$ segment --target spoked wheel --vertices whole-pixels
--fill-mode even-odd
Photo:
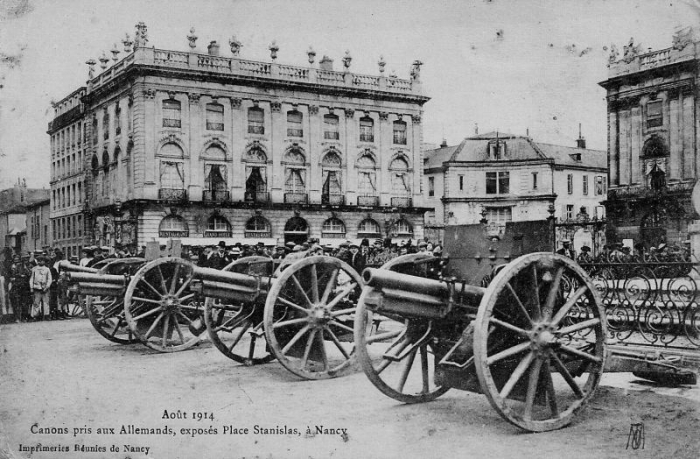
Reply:
[[[364,372],[372,383],[384,394],[396,400],[406,403],[420,403],[434,400],[448,391],[449,387],[437,386],[434,379],[435,359],[433,344],[432,321],[402,318],[376,311],[376,306],[381,300],[381,292],[371,287],[365,286],[358,302],[358,310],[355,318],[354,333],[358,359]],[[426,256],[407,255],[391,260],[380,268],[401,271],[410,270],[412,263]]]
[[[204,316],[208,334],[213,344],[227,357],[237,362],[249,365],[267,363],[275,359],[267,344],[262,327],[264,306],[263,300],[247,304],[234,303],[225,300],[206,298]],[[223,270],[252,275],[261,276],[265,281],[272,275],[273,267],[272,260],[268,257],[253,256],[237,260],[227,266]]]
[[[352,320],[356,311],[356,303],[360,294],[361,278],[353,268],[339,259],[325,256],[315,256],[302,259],[288,267],[274,280],[265,305],[264,318],[264,327],[269,346],[282,365],[294,374],[307,379],[325,379],[339,376],[351,370],[354,359]]]
[[[198,344],[205,327],[202,315],[204,308],[197,300],[194,293],[188,289],[193,276],[194,264],[179,258],[164,258],[150,262],[142,267],[131,279],[124,299],[125,317],[134,335],[148,347],[161,352],[172,352],[184,350]]]
[[[73,300],[68,305],[68,316],[72,318],[82,318],[89,317],[87,309],[87,299],[85,296],[76,294],[75,292]]]
[[[519,258],[507,266],[494,278],[481,301],[475,324],[474,345],[476,368],[481,387],[494,409],[509,422],[529,431],[546,431],[560,428],[570,423],[575,415],[592,396],[600,381],[604,369],[606,325],[603,307],[594,286],[583,270],[570,259],[549,253],[533,253]],[[566,289],[563,281],[566,277],[569,281]]]
[[[108,340],[120,344],[130,344],[138,341],[131,331],[125,318],[123,298],[104,296],[97,296],[87,295],[85,298],[87,315],[93,327],[104,337]]]

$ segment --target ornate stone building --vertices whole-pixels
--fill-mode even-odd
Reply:
[[[609,186],[607,203],[609,238],[628,239],[643,243],[648,247],[662,242],[681,243],[688,239],[688,223],[697,217],[691,203],[691,193],[699,172],[697,145],[698,127],[697,123],[699,63],[700,50],[696,33],[690,28],[677,31],[673,37],[673,46],[659,51],[644,52],[631,39],[620,56],[614,44],[610,57],[608,79],[599,84],[607,90]]]
[[[576,147],[559,146],[533,141],[530,137],[491,132],[466,138],[459,145],[449,146],[444,142],[440,148],[425,152],[424,175],[427,183],[424,188],[426,203],[436,210],[426,213],[426,231],[431,238],[440,239],[445,225],[477,224],[485,218],[495,231],[509,221],[546,220],[553,212],[559,221],[585,220],[603,216],[602,202],[606,195],[606,156],[604,151],[585,149],[585,139],[579,137]],[[559,239],[572,238],[574,234],[561,234]]]
[[[239,58],[240,43],[231,38],[231,57],[221,57],[218,43],[210,42],[207,54],[197,52],[194,29],[188,36],[190,51],[174,51],[149,47],[145,24],[139,23],[134,40],[124,39],[126,55],[120,59],[115,48],[113,66],[104,54],[99,60],[102,72],[95,76],[94,61],[88,61],[91,75],[81,97],[84,152],[84,229],[93,244],[140,246],[151,240],[182,239],[184,245],[204,245],[226,240],[228,244],[303,240],[315,236],[329,243],[347,239],[384,237],[423,237],[423,214],[421,190],[422,105],[430,98],[421,95],[420,62],[415,61],[409,81],[384,75],[384,60],[379,61],[379,77],[350,73],[352,57],[346,52],[342,71],[332,71],[332,61],[325,57],[315,66],[315,51],[308,50],[309,68],[277,64],[278,45],[272,43],[268,63]]]

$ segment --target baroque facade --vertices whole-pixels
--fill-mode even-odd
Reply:
[[[485,220],[496,229],[511,221],[545,220],[553,214],[561,221],[602,218],[604,209],[601,204],[606,195],[607,175],[605,151],[585,149],[585,140],[579,136],[576,147],[559,146],[534,141],[529,137],[492,132],[467,138],[457,145],[449,146],[444,142],[440,148],[425,152],[424,175],[427,183],[424,188],[426,202],[435,209],[426,215],[426,230],[430,237],[441,239],[444,225],[476,224]],[[574,235],[562,234],[564,239]]]
[[[218,241],[271,244],[317,237],[327,243],[366,237],[423,237],[421,181],[422,105],[430,99],[421,94],[420,61],[415,61],[409,81],[383,75],[384,61],[379,61],[380,77],[350,73],[351,57],[348,52],[342,60],[344,71],[332,71],[332,61],[324,57],[316,67],[314,50],[307,52],[310,68],[277,64],[277,44],[270,45],[271,62],[252,61],[239,58],[240,43],[231,39],[231,57],[221,57],[218,44],[211,41],[206,54],[197,52],[194,30],[188,36],[191,50],[182,52],[148,47],[146,26],[139,23],[134,41],[124,40],[126,56],[120,59],[115,48],[113,66],[104,55],[100,60],[102,72],[95,76],[94,61],[90,61],[90,78],[81,96],[84,185],[83,221],[85,236],[92,244],[140,246],[151,240],[181,239],[184,245],[207,245]]]
[[[688,240],[688,223],[697,218],[691,202],[692,190],[700,170],[697,151],[698,126],[696,121],[700,52],[699,43],[695,30],[688,28],[676,31],[673,37],[673,46],[659,51],[644,52],[631,40],[620,55],[614,45],[609,60],[608,79],[599,84],[607,90],[609,185],[607,204],[609,237],[617,239],[630,239],[647,247],[665,243],[679,244]]]

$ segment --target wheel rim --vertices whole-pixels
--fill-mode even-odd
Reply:
[[[560,428],[570,423],[574,416],[592,396],[600,380],[604,367],[606,330],[604,312],[594,286],[580,267],[566,257],[544,253],[534,253],[519,258],[502,270],[494,279],[482,299],[476,319],[474,343],[476,368],[481,387],[491,404],[502,417],[521,428],[532,431],[546,431]],[[570,288],[564,288],[563,278],[568,279]]]
[[[134,275],[127,289],[124,301],[125,317],[134,335],[148,347],[161,352],[174,352],[187,349],[199,343],[205,329],[203,314],[204,307],[189,287],[194,271],[194,264],[178,258],[164,258],[147,263]]]
[[[208,334],[211,341],[225,356],[237,362],[247,365],[266,363],[275,359],[274,355],[270,351],[262,328],[264,305],[259,302],[248,304],[232,304],[228,301],[219,299],[207,298],[205,304],[204,316]],[[223,269],[227,271],[270,276],[272,271],[272,260],[267,257],[255,257],[244,257],[235,261]]]
[[[86,304],[85,310],[90,321],[95,330],[108,340],[120,344],[130,344],[139,341],[133,334],[124,316],[124,306],[122,298],[108,297],[100,297],[89,295],[85,298]]]
[[[307,379],[325,379],[340,376],[351,370],[355,359],[352,337],[353,329],[349,324],[357,311],[356,300],[360,295],[361,277],[349,265],[336,258],[324,256],[316,256],[303,259],[286,268],[274,282],[266,301],[264,315],[264,327],[269,346],[276,357],[290,372]]]
[[[369,380],[384,394],[396,400],[406,403],[422,403],[436,399],[448,391],[449,387],[436,385],[434,376],[435,360],[430,330],[431,323],[424,320],[411,320],[373,311],[367,300],[382,294],[378,290],[365,286],[359,299],[354,329],[358,360]],[[409,265],[425,256],[413,254],[394,258],[380,268],[403,271],[401,265]]]

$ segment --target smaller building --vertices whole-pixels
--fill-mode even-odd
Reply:
[[[444,142],[439,148],[426,152],[424,164],[425,203],[435,209],[426,215],[426,235],[430,238],[442,240],[445,225],[476,224],[486,219],[490,224],[504,226],[507,221],[524,221],[543,220],[551,216],[552,204],[555,216],[560,220],[602,218],[604,210],[600,202],[605,200],[607,189],[607,159],[605,151],[587,149],[583,138],[579,137],[576,148],[536,142],[529,137],[492,132],[467,138],[457,145],[449,146]]]
[[[0,191],[0,251],[4,251],[5,248],[10,248],[16,253],[21,253],[27,250],[26,246],[27,214],[27,207],[39,202],[45,202],[48,207],[49,193],[49,189],[32,189],[27,187],[26,180],[20,179],[10,188]]]
[[[22,244],[26,251],[33,251],[46,249],[52,246],[52,241],[49,229],[50,223],[50,199],[48,198],[28,205],[26,207],[26,236],[25,243]]]

